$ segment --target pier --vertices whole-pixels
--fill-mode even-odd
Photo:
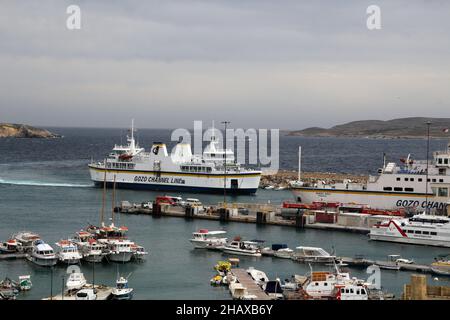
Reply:
[[[427,273],[433,273],[431,266],[427,265],[423,265],[414,263],[409,264],[405,263],[397,263],[388,261],[374,260],[362,258],[339,257],[336,260],[348,265],[348,266],[365,268],[372,265],[376,265],[382,269],[390,269],[394,271],[405,271]],[[398,269],[394,268],[398,267]]]
[[[6,254],[0,254],[0,260],[15,259],[23,259],[27,257],[27,254],[25,253],[10,253]]]
[[[243,269],[239,268],[235,269],[231,269],[233,270],[231,272],[236,279],[246,290],[248,295],[251,295],[257,297],[254,299],[259,300],[270,300],[270,297],[265,293],[261,287],[257,285],[250,275]],[[230,291],[232,291],[232,287],[230,287]],[[233,291],[232,294],[233,296]]]
[[[95,287],[97,298],[96,300],[106,300],[110,299],[112,291],[115,288],[102,285],[95,285]],[[65,291],[63,296],[61,293],[53,296],[42,299],[43,300],[76,300],[76,292],[79,290],[75,290],[71,292]],[[86,284],[83,288],[83,289],[87,289],[92,288],[92,284]]]

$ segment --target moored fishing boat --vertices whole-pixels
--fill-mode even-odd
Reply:
[[[14,253],[18,251],[18,243],[16,239],[10,239],[5,242],[1,243],[0,244],[0,254],[5,253],[3,254]]]
[[[42,266],[55,266],[58,261],[58,259],[54,252],[53,248],[51,246],[39,239],[33,242],[31,252],[27,255],[27,259],[37,265]]]
[[[22,231],[17,233],[12,237],[17,241],[19,250],[24,252],[31,251],[33,246],[33,242],[40,239],[40,235],[37,234],[29,231]]]
[[[221,249],[224,253],[249,256],[258,257],[262,256],[261,255],[261,250],[259,246],[259,243],[254,241],[243,241],[240,237],[236,237],[235,239],[221,248]]]
[[[116,286],[112,291],[111,295],[113,300],[131,300],[133,296],[133,288],[129,288],[128,283],[128,276],[127,278],[123,277],[118,277],[117,281],[116,282]]]
[[[226,231],[210,231],[206,229],[200,229],[199,231],[192,233],[193,237],[189,240],[194,246],[195,248],[208,249],[219,249],[224,246],[227,242],[227,238],[222,236],[226,234]]]
[[[78,264],[82,258],[82,254],[79,251],[77,245],[69,240],[62,240],[56,243],[58,247],[57,257],[60,263],[69,265],[74,264]]]
[[[434,273],[439,275],[450,276],[450,255],[446,255],[439,257],[436,261],[431,264],[431,269]]]
[[[135,243],[132,243],[131,245],[132,253],[133,251],[132,259],[139,262],[145,261],[149,253],[149,252],[146,251],[144,247],[139,245]]]

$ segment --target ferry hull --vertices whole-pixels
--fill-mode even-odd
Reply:
[[[415,193],[401,193],[361,190],[318,189],[316,188],[298,187],[291,190],[298,201],[305,203],[311,203],[316,201],[321,202],[329,202],[354,203],[367,205],[375,209],[383,209],[390,210],[402,208],[415,207],[425,209],[427,206],[427,200],[429,209],[436,209],[445,210],[447,205],[448,198],[439,198],[429,194],[428,199],[425,194]]]
[[[116,188],[140,190],[169,191],[189,192],[198,193],[212,193],[223,194],[224,190],[224,177],[212,175],[200,175],[194,176],[175,173],[166,173],[158,175],[152,172],[114,171],[108,170],[106,174],[106,183],[108,187],[113,187],[115,176]],[[260,173],[251,174],[227,175],[227,186],[226,190],[227,194],[252,194],[256,193],[259,185],[260,177]],[[90,171],[91,179],[96,186],[104,187],[105,175],[104,170],[90,167]],[[236,183],[235,187],[230,186],[233,179]]]
[[[370,240],[378,241],[391,242],[402,243],[407,244],[422,245],[440,247],[446,247],[450,248],[450,241],[440,240],[428,239],[424,239],[405,237],[397,236],[399,237],[386,235],[372,234],[373,233],[369,234]]]

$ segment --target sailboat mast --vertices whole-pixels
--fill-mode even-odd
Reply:
[[[114,224],[115,215],[114,211],[115,205],[115,201],[116,185],[116,175],[114,175],[113,187],[112,198],[112,223]]]
[[[100,220],[100,225],[103,226],[104,224],[104,212],[105,206],[106,188],[106,174],[107,172],[105,168],[104,177],[103,189],[102,198],[102,206]],[[106,160],[105,161],[106,163]]]

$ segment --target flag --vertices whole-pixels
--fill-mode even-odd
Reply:
[[[447,128],[443,129],[444,134],[445,133],[448,133],[449,132],[449,128]]]

